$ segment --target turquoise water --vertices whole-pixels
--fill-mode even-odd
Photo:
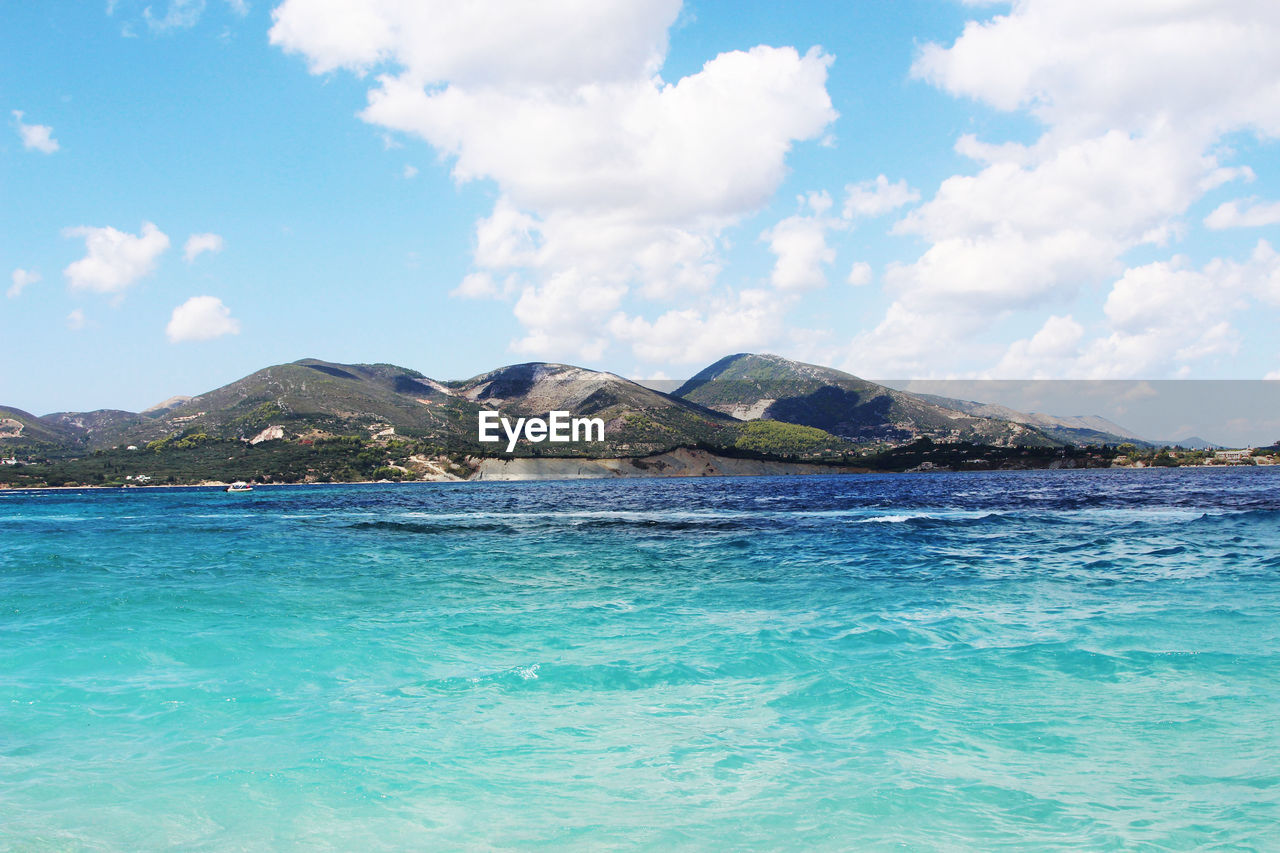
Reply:
[[[246,496],[197,489],[0,494],[0,848],[117,850],[543,848],[965,850],[1280,850],[1280,470],[1251,469],[960,474],[515,484],[436,484],[262,488]]]

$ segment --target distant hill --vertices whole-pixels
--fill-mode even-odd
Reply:
[[[1180,447],[1195,450],[1210,450],[1221,449],[1222,445],[1216,444],[1197,436],[1192,436],[1187,438],[1165,441],[1145,441],[1149,446],[1160,447]]]
[[[1067,444],[1082,445],[1118,444],[1126,441],[1142,445],[1155,444],[1100,416],[1057,416],[1034,412],[1025,413],[1001,405],[962,400],[927,394],[915,394],[918,398],[946,408],[964,412],[977,417],[990,418],[1033,426],[1054,440]]]
[[[0,441],[11,446],[40,445],[45,444],[56,445],[77,443],[79,437],[76,431],[53,420],[47,420],[20,409],[0,406]]]
[[[605,421],[608,444],[623,453],[660,452],[677,447],[704,443],[733,444],[739,426],[733,418],[612,374],[566,365],[534,362],[501,368],[453,385],[451,391],[476,404],[514,416],[543,416],[554,410],[569,411],[580,417],[599,417]]]
[[[391,428],[402,434],[422,437],[447,436],[461,431],[459,420],[469,414],[474,417],[475,406],[446,392],[441,385],[410,369],[384,364],[359,365],[338,364],[312,359],[268,367],[222,387],[194,397],[167,401],[133,422],[120,421],[118,430],[100,432],[94,444],[143,443],[179,433],[202,433],[213,437],[252,440],[270,427],[281,427],[283,435],[371,435]]]
[[[999,445],[1049,446],[1065,443],[1049,437],[1036,427],[1000,418],[973,415],[830,368],[793,361],[773,354],[741,354],[729,356],[704,369],[673,392],[673,396],[747,421],[764,418],[822,429],[851,441],[899,444],[925,437],[938,441],[963,441]]]
[[[341,364],[310,358],[270,367],[195,397],[174,397],[141,413],[112,410],[61,412],[39,417],[18,409],[0,409],[0,446],[58,448],[68,454],[168,441],[312,441],[350,435],[365,441],[404,438],[429,451],[490,455],[503,449],[477,440],[478,413],[489,408],[509,418],[544,416],[557,409],[580,417],[600,417],[605,423],[605,442],[570,444],[521,443],[516,455],[640,456],[685,447],[702,447],[768,457],[835,459],[867,449],[901,446],[923,438],[942,443],[1038,447],[1141,440],[1122,428],[1101,418],[1030,415],[999,406],[898,391],[833,369],[766,354],[743,354],[722,358],[668,394],[613,374],[562,364],[533,362],[503,367],[465,380],[440,381],[408,368],[387,364]]]
[[[545,416],[552,410],[570,411],[577,417],[600,417],[606,424],[604,445],[554,445],[554,450],[561,453],[638,455],[703,444],[734,445],[741,424],[729,417],[656,391],[612,374],[559,364],[531,363],[508,366],[462,381],[440,382],[411,369],[385,364],[342,364],[313,359],[304,360],[270,367],[196,397],[172,399],[143,413],[104,410],[84,413],[62,412],[40,418],[14,409],[8,429],[10,437],[90,450],[147,443],[177,436],[201,436],[254,442],[278,438],[299,439],[352,435],[368,438],[394,436],[427,441],[443,448],[481,453],[495,449],[477,442],[478,413],[488,408],[511,418]],[[521,450],[540,453],[548,445]]]

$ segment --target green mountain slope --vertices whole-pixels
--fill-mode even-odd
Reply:
[[[13,448],[40,445],[71,445],[79,443],[80,437],[76,430],[55,421],[49,421],[17,408],[0,406],[0,452],[7,452]]]
[[[736,354],[720,360],[681,385],[672,395],[747,421],[763,418],[818,428],[852,441],[899,444],[923,437],[939,441],[965,441],[997,445],[1051,446],[1059,444],[1034,427],[1004,420],[974,416],[829,368],[797,362],[770,354]]]
[[[606,448],[576,448],[582,452],[607,452],[629,455],[658,452],[696,444],[731,446],[738,437],[739,424],[729,416],[648,388],[616,375],[560,364],[534,362],[504,367],[454,385],[453,390],[468,400],[510,418],[546,416],[551,411],[569,411],[576,417],[601,418],[605,423]]]
[[[441,385],[412,370],[391,365],[349,365],[304,358],[297,362],[266,368],[242,379],[157,412],[156,416],[137,426],[110,437],[113,443],[148,441],[179,433],[202,433],[219,438],[254,440],[270,428],[279,427],[284,438],[313,434],[370,436],[392,428],[396,434],[425,438],[448,437],[461,432],[463,419],[474,414],[475,406],[444,391]]]
[[[1145,440],[1121,426],[1099,416],[1057,416],[1034,412],[1021,412],[1004,406],[957,399],[928,394],[913,394],[920,399],[947,408],[984,418],[1003,420],[1027,425],[1037,429],[1056,441],[1079,446],[1133,442],[1143,446],[1156,445],[1156,443]]]
[[[767,354],[737,354],[717,361],[668,395],[613,374],[561,364],[534,362],[503,367],[466,380],[439,382],[411,369],[387,364],[343,364],[311,359],[273,366],[193,398],[175,397],[142,413],[107,410],[57,413],[39,418],[18,409],[0,409],[0,447],[11,453],[20,447],[56,448],[65,455],[165,442],[191,447],[205,440],[254,444],[280,440],[304,444],[349,435],[363,443],[399,440],[415,454],[505,454],[507,442],[481,443],[478,439],[479,412],[492,409],[512,421],[565,410],[574,417],[599,418],[605,423],[605,441],[573,444],[521,441],[513,453],[538,456],[641,456],[696,445],[728,452],[792,458],[841,459],[862,450],[904,445],[923,438],[943,443],[1044,447],[1126,440],[1132,435],[1102,419],[1028,415],[996,406],[897,391],[840,371]]]

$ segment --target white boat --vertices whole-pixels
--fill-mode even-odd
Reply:
[[[244,481],[235,481],[224,490],[227,492],[233,493],[250,492],[254,489]]]

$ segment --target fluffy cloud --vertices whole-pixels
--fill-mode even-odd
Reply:
[[[238,334],[240,330],[240,322],[232,317],[229,309],[216,297],[204,295],[191,298],[174,309],[166,329],[166,336],[171,343],[211,340],[229,334]]]
[[[919,192],[909,187],[905,179],[891,184],[883,174],[873,180],[846,186],[846,199],[842,213],[847,220],[857,217],[873,217],[883,215],[920,199]]]
[[[199,233],[190,235],[184,246],[184,258],[187,263],[191,263],[201,254],[207,252],[216,254],[224,250],[224,239],[216,233]]]
[[[145,222],[137,236],[109,227],[80,226],[63,230],[64,237],[84,237],[87,251],[86,256],[65,268],[64,274],[72,290],[85,290],[101,293],[120,293],[136,281],[152,272],[160,255],[169,248],[170,239],[152,223]]]
[[[895,226],[894,233],[921,235],[933,244],[917,262],[896,268],[890,278],[900,297],[916,305],[965,303],[985,307],[1027,307],[1068,294],[1078,285],[1099,281],[1122,270],[1121,255],[1142,243],[1163,244],[1174,234],[1172,218],[1186,210],[1206,187],[1237,176],[1173,133],[1139,137],[1113,130],[1101,136],[1067,144],[1047,139],[1019,150],[1009,146],[1016,159],[995,161],[976,174],[945,179],[933,199],[911,212]]]
[[[1141,246],[1161,248],[1178,240],[1188,227],[1181,217],[1206,193],[1231,181],[1252,178],[1249,167],[1226,164],[1220,142],[1227,133],[1246,132],[1272,139],[1280,133],[1280,55],[1271,47],[1280,36],[1280,7],[1243,0],[1182,0],[1176,4],[1013,0],[1007,13],[969,24],[952,46],[926,45],[913,67],[913,74],[957,96],[972,98],[1002,111],[1025,111],[1042,123],[1043,133],[1034,143],[988,142],[966,135],[957,140],[956,151],[976,161],[977,172],[945,179],[934,196],[897,222],[894,233],[924,238],[929,245],[915,261],[889,266],[884,281],[895,301],[878,327],[855,338],[849,366],[873,371],[930,373],[945,364],[955,370],[955,352],[988,358],[992,325],[1013,312],[1048,309],[1113,280],[1122,294],[1153,278],[1177,284],[1179,276],[1126,269],[1128,253]],[[1233,338],[1215,319],[1212,335],[1185,325],[1139,344],[1136,332],[1115,328],[1116,371],[1156,369],[1156,358],[1203,357],[1224,351]],[[1055,346],[1076,333],[1063,317],[1051,317],[1040,334],[997,356],[999,369],[1050,370]],[[1270,209],[1223,206],[1206,221],[1212,227],[1266,220]],[[941,332],[895,349],[895,336],[913,328]],[[1169,348],[1172,335],[1186,335],[1187,346]],[[1069,360],[1063,369],[1102,370]]]
[[[24,111],[14,110],[13,114],[19,135],[25,149],[39,151],[46,154],[52,154],[60,149],[60,145],[53,137],[53,128],[47,125],[27,124],[23,122]]]
[[[1084,342],[1083,328],[1069,318],[1052,317],[1034,337],[1014,343],[992,373],[1002,378],[1040,378],[1067,375],[1083,378],[1123,378],[1141,375],[1177,377],[1186,375],[1193,363],[1206,357],[1235,353],[1242,338],[1233,325],[1233,317],[1257,304],[1280,306],[1280,255],[1265,241],[1260,241],[1246,261],[1216,259],[1198,268],[1183,256],[1130,268],[1113,285],[1104,305],[1108,333]]]
[[[630,343],[636,356],[650,363],[664,362],[701,365],[731,352],[759,350],[783,334],[783,319],[790,300],[765,290],[749,289],[713,299],[702,309],[691,308],[668,311],[652,321],[639,317],[615,316],[609,325],[609,332],[619,339]]]
[[[823,216],[833,203],[827,193],[814,193],[802,201],[802,206],[808,206],[812,212],[808,215],[801,213],[784,219],[762,233],[761,238],[768,241],[770,251],[777,257],[771,276],[771,284],[781,290],[801,290],[825,287],[827,282],[824,268],[835,261],[835,251],[826,244],[826,233],[833,223]]]
[[[67,316],[65,322],[68,329],[74,331],[80,331],[87,325],[87,319],[82,309],[73,309]]]
[[[719,241],[722,230],[764,205],[784,179],[786,157],[793,143],[818,138],[835,117],[825,86],[830,58],[816,49],[802,55],[793,48],[760,47],[721,54],[687,77],[669,84],[658,76],[665,57],[667,32],[680,10],[679,0],[566,0],[515,6],[490,0],[468,4],[286,0],[274,13],[271,42],[306,58],[313,72],[380,70],[362,119],[387,130],[417,136],[451,159],[456,181],[493,180],[499,191],[493,213],[477,223],[475,271],[454,293],[464,296],[510,295],[526,334],[514,346],[530,354],[596,357],[617,337],[610,328],[632,328],[634,317],[615,327],[613,317],[629,302],[681,303],[711,288],[720,270]]]
[[[1009,13],[984,22],[971,22],[951,48],[931,43],[922,50],[913,72],[951,93],[980,100],[1000,110],[1028,109],[1048,126],[1077,137],[1094,136],[1119,127],[1144,132],[1173,123],[1195,137],[1205,138],[1238,129],[1250,129],[1272,138],[1280,134],[1280,54],[1273,48],[1280,35],[1280,5],[1254,0],[1190,0],[1117,3],[1110,0],[1015,0]]]
[[[1280,224],[1280,202],[1265,203],[1251,200],[1235,200],[1223,203],[1205,218],[1204,223],[1210,229],[1219,230],[1233,228],[1263,227]]]
[[[860,287],[868,285],[873,281],[874,275],[872,267],[867,262],[855,262],[852,266],[846,279],[848,284],[855,287]]]
[[[1001,360],[991,372],[992,376],[1002,378],[1049,379],[1060,375],[1063,364],[1077,358],[1079,354],[1079,344],[1085,333],[1084,327],[1068,316],[1051,316],[1032,337],[1014,342]]]
[[[41,280],[41,275],[37,272],[18,268],[13,270],[11,277],[11,285],[5,293],[8,298],[17,298],[28,285],[35,284]]]

